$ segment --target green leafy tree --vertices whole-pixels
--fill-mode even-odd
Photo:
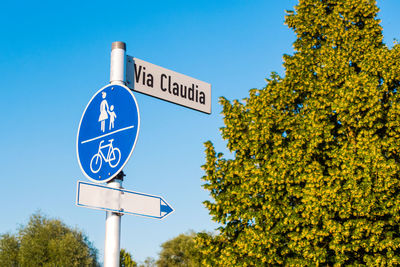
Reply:
[[[159,258],[156,264],[160,267],[195,267],[200,266],[200,255],[198,251],[195,246],[194,238],[196,234],[193,231],[188,234],[181,234],[174,238],[165,242],[161,245],[162,249],[159,254]]]
[[[16,236],[8,234],[2,235],[0,241],[0,266],[98,266],[97,259],[97,251],[82,232],[76,229],[71,229],[59,220],[53,219],[49,219],[37,212],[31,216],[27,225],[20,228],[19,232]]]
[[[132,259],[132,255],[124,249],[121,249],[120,252],[120,267],[136,267],[137,265],[137,263]]]
[[[0,266],[7,266],[14,267],[18,266],[18,259],[19,243],[16,237],[12,235],[8,234],[4,234],[0,236]]]
[[[294,55],[284,55],[285,77],[273,73],[262,90],[251,90],[249,97],[242,102],[221,99],[225,125],[221,131],[233,158],[228,160],[215,150],[211,142],[206,142],[205,186],[214,200],[204,202],[213,219],[221,225],[218,236],[199,235],[197,242],[204,256],[203,264],[211,266],[236,266],[289,265],[293,266],[342,265],[394,266],[400,264],[400,179],[400,96],[398,91],[400,83],[400,46],[396,44],[390,49],[383,42],[382,29],[377,18],[378,8],[374,0],[300,0],[294,11],[288,11],[285,22],[297,35]]]
[[[152,267],[156,266],[156,262],[154,258],[150,257],[146,257],[146,258],[143,263],[140,264],[139,267]]]

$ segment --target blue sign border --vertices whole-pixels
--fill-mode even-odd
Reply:
[[[120,173],[126,164],[129,160],[135,148],[139,133],[140,129],[140,113],[136,98],[135,97],[131,90],[126,86],[121,84],[108,84],[97,91],[92,97],[85,108],[84,112],[83,112],[79,123],[78,130],[76,138],[76,152],[79,165],[80,168],[83,174],[91,181],[98,183],[103,183],[107,182],[111,180]],[[82,121],[87,110],[93,100],[101,91],[110,86],[119,86],[127,90],[130,94],[136,106],[138,117],[138,121],[137,132],[134,143],[128,157],[126,158],[125,162],[121,165],[120,169],[113,174],[113,175],[106,179],[102,180],[96,180],[92,178],[86,173],[81,164],[81,161],[79,157],[79,151],[78,147],[79,143],[79,135]]]

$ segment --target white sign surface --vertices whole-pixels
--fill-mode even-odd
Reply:
[[[180,105],[209,114],[211,114],[211,84],[187,76],[176,72],[127,55],[126,76],[127,86],[132,90]]]
[[[174,209],[161,197],[132,191],[123,189],[112,188],[107,186],[79,181],[78,182],[76,205],[79,206],[95,209],[106,210],[114,212],[143,216],[153,218],[162,219],[174,211]]]

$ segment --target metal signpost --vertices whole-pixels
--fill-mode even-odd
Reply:
[[[79,166],[86,177],[93,182],[100,183],[107,183],[107,185],[96,184],[78,181],[76,204],[78,206],[106,211],[106,224],[104,262],[105,267],[119,267],[121,215],[128,214],[142,216],[157,219],[162,219],[171,214],[174,210],[162,197],[128,190],[122,188],[123,174],[122,170],[131,156],[135,147],[140,126],[140,118],[138,106],[135,98],[130,89],[199,111],[209,114],[211,113],[211,85],[190,77],[126,55],[126,45],[122,42],[112,42],[110,74],[110,84],[97,91],[88,104],[84,111],[79,124],[76,147]],[[126,80],[128,87],[124,86]]]

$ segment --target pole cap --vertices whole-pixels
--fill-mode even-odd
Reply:
[[[112,45],[112,50],[117,49],[124,49],[122,50],[126,51],[126,45],[125,43],[120,41],[115,41],[117,42],[113,42]]]

